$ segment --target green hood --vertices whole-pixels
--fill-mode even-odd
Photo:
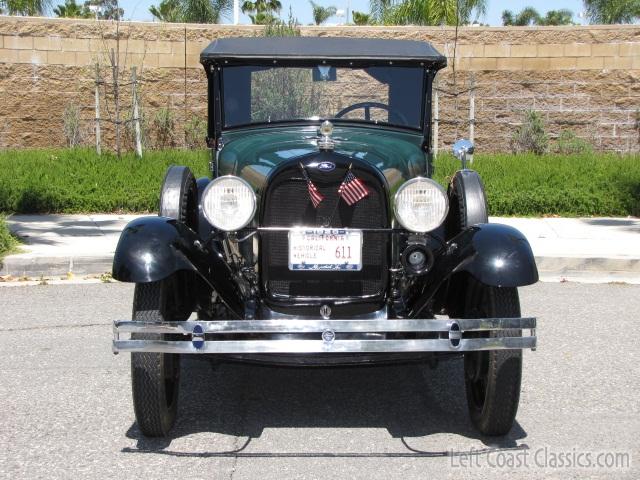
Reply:
[[[317,126],[290,126],[284,127],[252,128],[223,133],[224,146],[219,154],[219,175],[238,175],[251,183],[256,190],[261,190],[270,172],[282,162],[319,151],[316,142],[318,138]],[[426,157],[421,148],[422,137],[419,133],[408,133],[379,128],[345,127],[335,126],[332,137],[335,142],[335,152],[344,155],[366,161],[380,170],[386,177],[391,187],[410,178],[423,174],[426,170]]]

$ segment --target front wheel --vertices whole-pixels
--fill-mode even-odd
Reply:
[[[177,412],[180,370],[180,356],[176,354],[148,353],[131,353],[132,394],[135,416],[139,428],[143,435],[151,437],[166,436],[174,425]],[[175,278],[171,277],[157,282],[136,284],[134,296],[133,319],[138,321],[157,322],[184,319],[176,318],[174,301],[176,289]],[[132,339],[161,340],[164,335],[154,334],[132,334]]]
[[[492,351],[465,352],[464,359],[465,387],[468,406],[472,423],[483,435],[496,436],[506,435],[512,429],[519,403],[522,369],[522,350],[490,350]],[[520,308],[517,288],[493,287],[472,280],[467,295],[464,316],[468,318],[520,318]],[[491,331],[489,337],[520,335],[520,330],[508,331]]]

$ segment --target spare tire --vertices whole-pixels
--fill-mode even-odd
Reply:
[[[197,233],[199,229],[198,192],[196,181],[194,176],[188,167],[182,166],[169,166],[161,188],[159,211],[160,216],[172,218],[184,224]],[[197,293],[200,289],[198,277],[194,272],[184,270],[175,273],[175,284],[180,296],[180,304],[183,308],[179,315],[185,315],[187,319],[197,304]]]
[[[448,187],[449,211],[445,226],[447,240],[453,237],[466,228],[481,223],[488,223],[488,207],[483,183],[478,173],[472,170],[459,170],[453,177]]]
[[[171,166],[167,171],[161,189],[159,209],[159,215],[166,217],[173,218],[185,224],[193,230],[198,232],[198,196],[195,178],[189,168],[184,166]]]

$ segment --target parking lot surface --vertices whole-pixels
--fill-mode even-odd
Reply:
[[[178,422],[170,438],[149,440],[140,436],[132,412],[128,354],[111,355],[111,320],[130,318],[133,287],[125,284],[82,284],[0,288],[0,386],[0,475],[4,478],[221,478],[237,479],[328,478],[406,479],[447,478],[640,478],[640,343],[637,336],[640,286],[544,283],[521,289],[522,314],[538,317],[539,350],[525,353],[523,388],[517,422],[509,436],[499,440],[477,436],[470,424],[466,410],[461,360],[442,363],[435,370],[422,365],[303,369],[213,363],[201,358],[184,358]]]

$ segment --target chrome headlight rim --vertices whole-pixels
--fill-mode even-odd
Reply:
[[[224,175],[215,178],[209,182],[203,191],[201,198],[200,205],[203,215],[209,224],[219,230],[227,232],[233,232],[238,231],[244,228],[252,222],[257,211],[257,199],[256,194],[252,186],[244,179],[235,175]],[[248,220],[238,228],[228,229],[222,228],[214,223],[210,217],[208,211],[204,207],[205,199],[209,190],[219,183],[225,180],[233,180],[238,181],[246,186],[252,194],[252,201],[253,203],[251,213],[248,217]]]
[[[449,203],[449,199],[446,191],[443,186],[431,178],[427,177],[415,177],[408,180],[399,187],[394,196],[393,209],[395,218],[404,229],[416,233],[428,233],[433,231],[440,227],[444,222],[448,215],[450,206]],[[415,183],[426,182],[435,186],[442,194],[445,201],[445,207],[439,223],[433,228],[425,230],[416,230],[407,226],[399,214],[398,209],[398,203],[399,196],[405,188]]]

